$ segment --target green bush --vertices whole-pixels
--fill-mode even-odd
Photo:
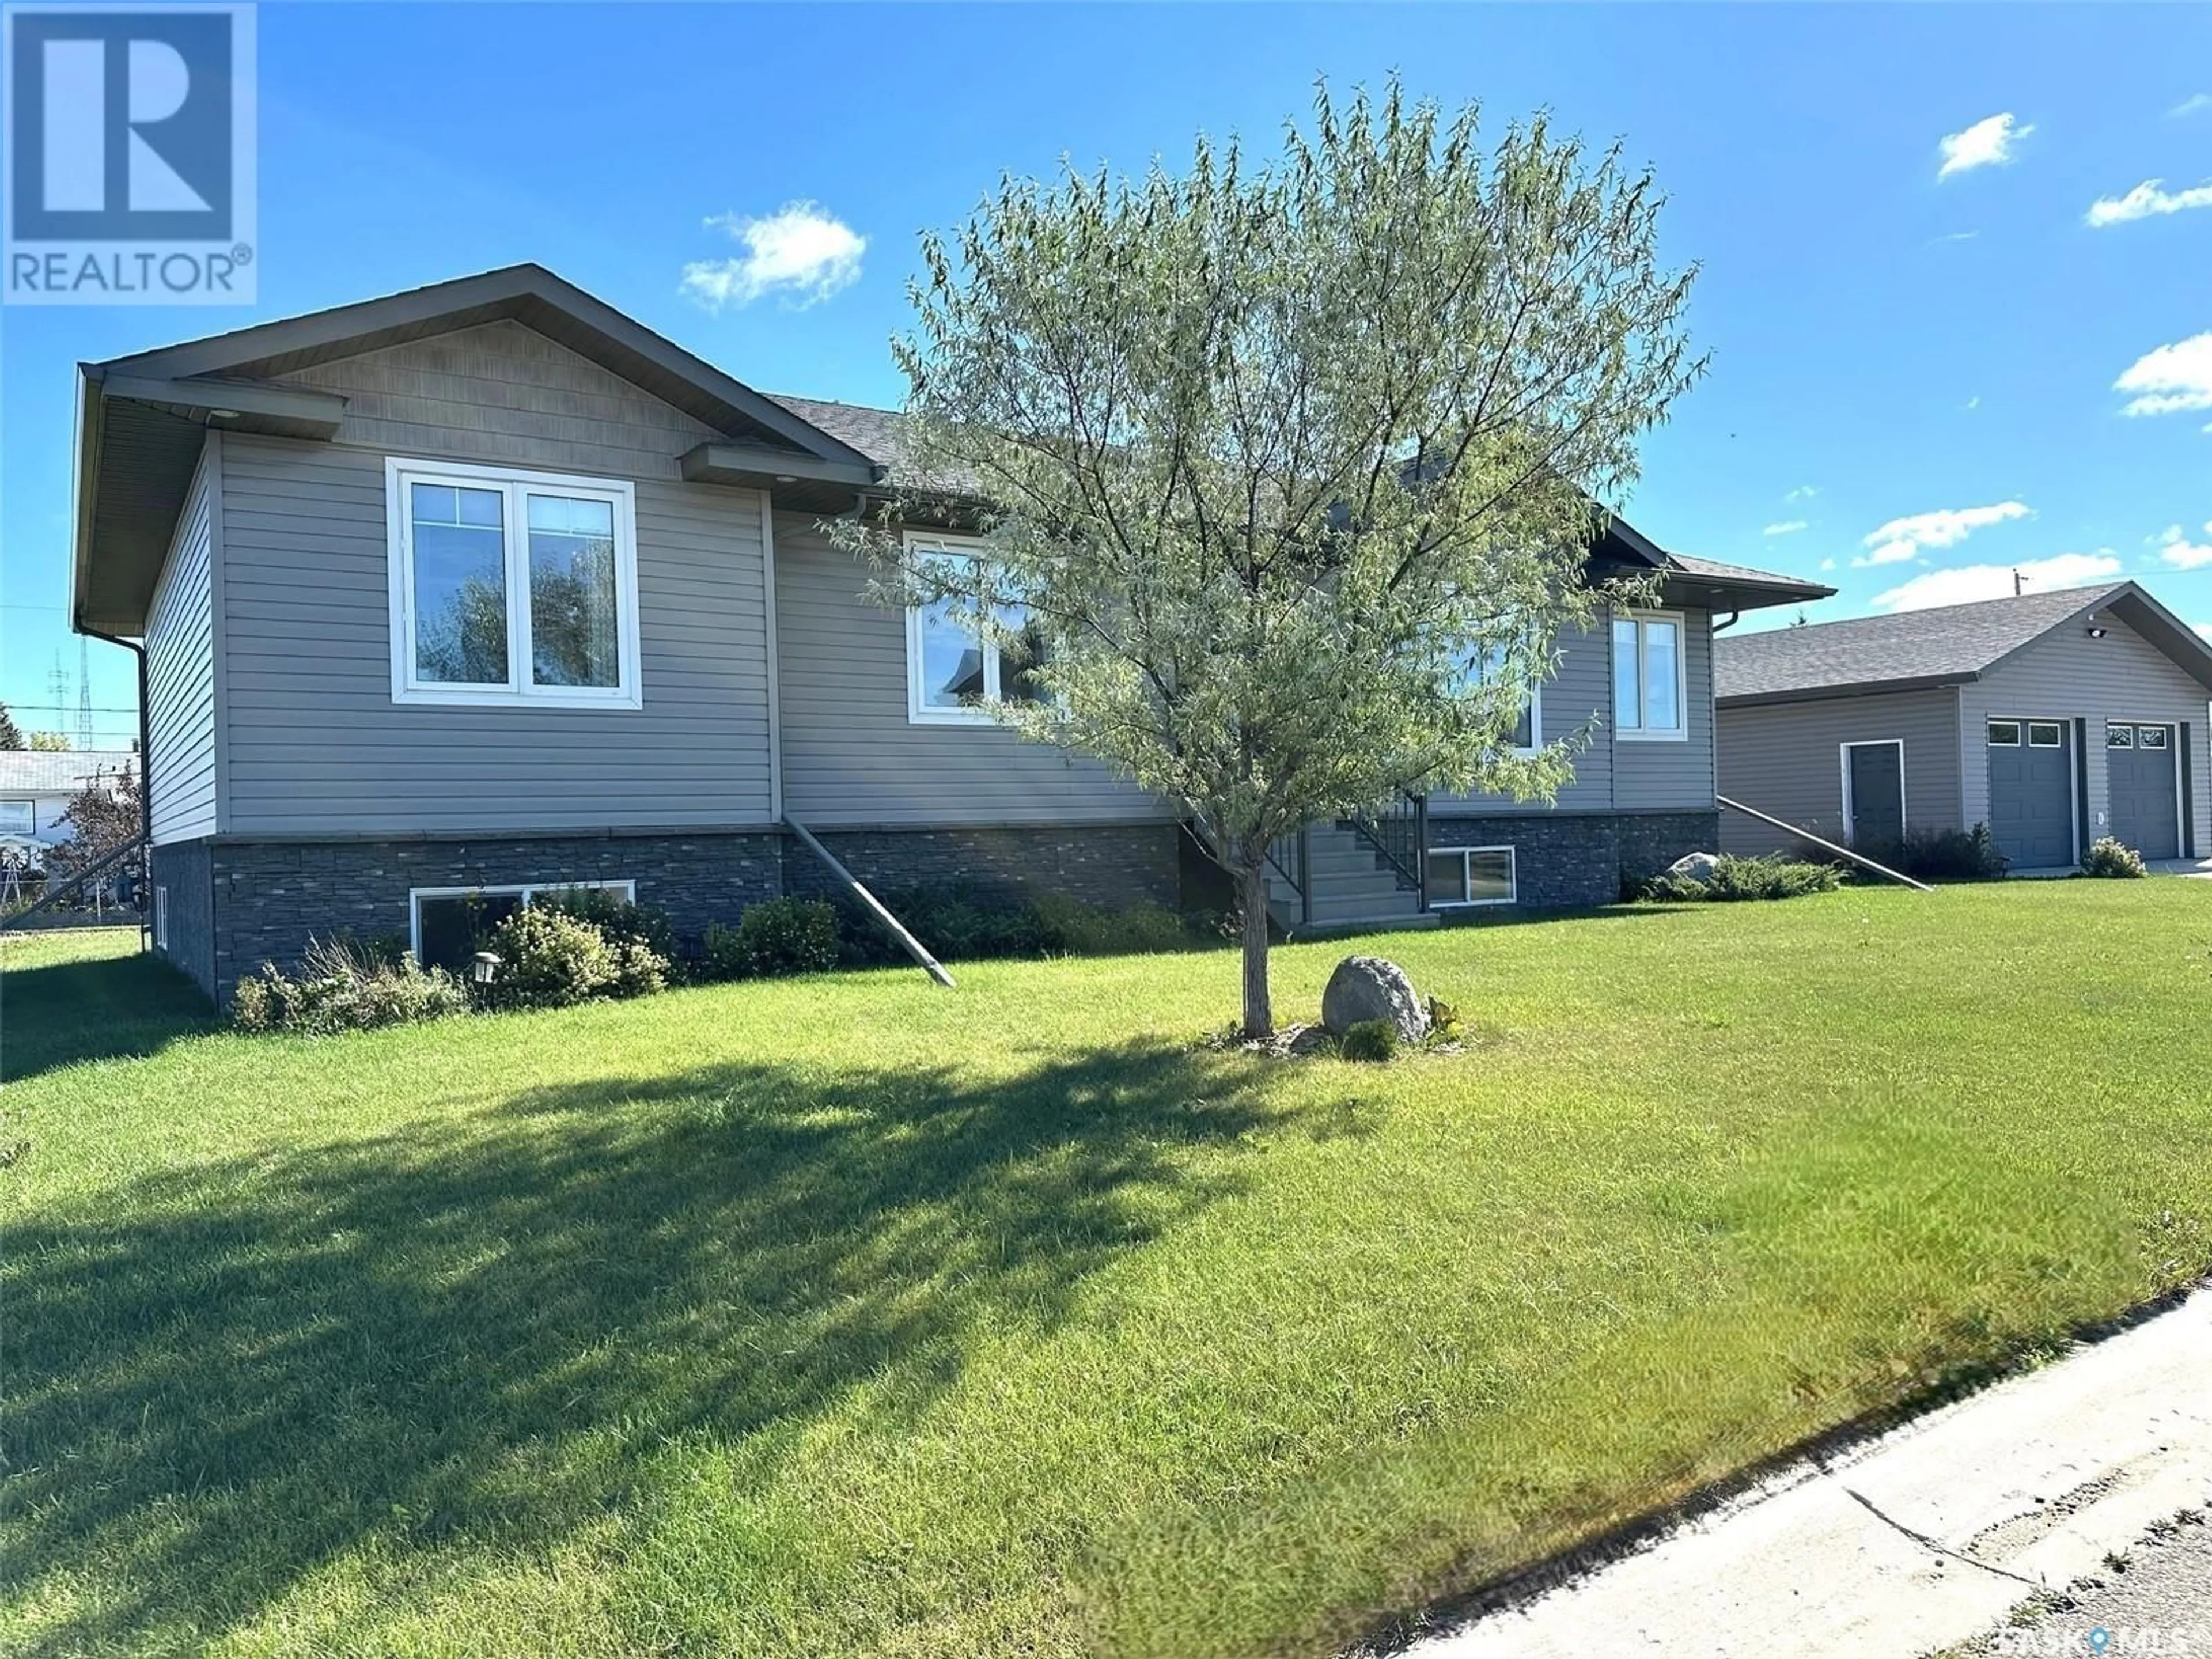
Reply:
[[[1862,854],[1896,872],[1924,882],[1954,882],[1994,880],[2003,877],[2010,862],[1997,848],[1987,823],[1979,823],[1969,831],[1949,830],[1908,830],[1901,841],[1859,846]],[[1869,880],[1881,880],[1869,872],[1863,872]]]
[[[602,888],[575,887],[551,890],[541,890],[532,896],[532,908],[550,908],[595,926],[610,942],[618,947],[629,943],[641,945],[666,963],[678,956],[674,926],[665,912],[655,907],[640,905],[624,898],[619,890]]]
[[[1396,1024],[1385,1018],[1357,1022],[1347,1028],[1340,1042],[1340,1053],[1347,1060],[1386,1064],[1395,1057],[1401,1038]]]
[[[560,1007],[600,997],[628,997],[657,992],[666,984],[668,960],[637,939],[611,939],[598,925],[568,914],[557,904],[535,903],[513,913],[491,931],[485,947],[501,958],[497,977],[482,994],[485,1006],[503,1009]]]
[[[2148,874],[2147,867],[2140,854],[2112,837],[2106,836],[2093,843],[2083,866],[2084,873],[2094,878],[2127,879],[2142,878]]]
[[[1701,882],[1686,875],[1662,874],[1645,884],[1645,898],[1678,902],[1723,902],[1778,899],[1833,890],[1840,885],[1842,873],[1831,865],[1790,861],[1772,855],[1752,858],[1723,854],[1717,859],[1710,881]]]
[[[468,1012],[470,1005],[465,986],[436,968],[425,970],[404,953],[395,961],[382,958],[374,949],[341,939],[310,939],[297,975],[289,975],[269,962],[240,982],[234,994],[232,1018],[241,1030],[327,1035],[420,1021]]]
[[[1188,949],[1193,942],[1194,931],[1183,917],[1164,907],[1146,902],[1119,911],[1086,904],[1059,895],[1041,894],[1026,902],[1036,915],[1047,951],[1081,956],[1158,953]]]
[[[835,906],[825,901],[786,896],[747,907],[735,928],[717,924],[706,931],[700,965],[702,977],[715,980],[820,972],[836,967],[839,959],[838,918]]]

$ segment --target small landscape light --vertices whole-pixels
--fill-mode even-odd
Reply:
[[[471,977],[475,985],[486,986],[493,983],[501,965],[501,958],[493,951],[477,951],[472,959]]]

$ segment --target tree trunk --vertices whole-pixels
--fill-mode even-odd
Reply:
[[[1269,887],[1264,859],[1243,871],[1242,947],[1243,964],[1243,1033],[1249,1038],[1265,1038],[1273,1035],[1268,977],[1269,925],[1268,906]]]

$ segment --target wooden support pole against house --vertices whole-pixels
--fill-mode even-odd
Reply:
[[[1863,857],[1849,849],[1818,837],[1802,829],[1723,796],[1715,796],[1719,806],[1742,813],[1784,831],[1809,844],[1838,855],[1882,876],[1918,891],[1931,892],[1935,890],[1930,886]]]
[[[880,902],[842,865],[802,823],[787,816],[782,821],[803,843],[887,929],[907,952],[936,982],[947,988],[956,988],[954,981],[947,970]]]

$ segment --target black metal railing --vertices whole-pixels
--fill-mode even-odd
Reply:
[[[1423,910],[1427,908],[1425,874],[1428,846],[1427,797],[1401,791],[1385,805],[1347,817],[1345,822],[1389,867],[1400,888],[1417,893]]]
[[[1278,837],[1267,843],[1267,856],[1269,869],[1292,888],[1297,897],[1301,924],[1311,922],[1313,897],[1310,873],[1309,830],[1303,828],[1289,835]]]

